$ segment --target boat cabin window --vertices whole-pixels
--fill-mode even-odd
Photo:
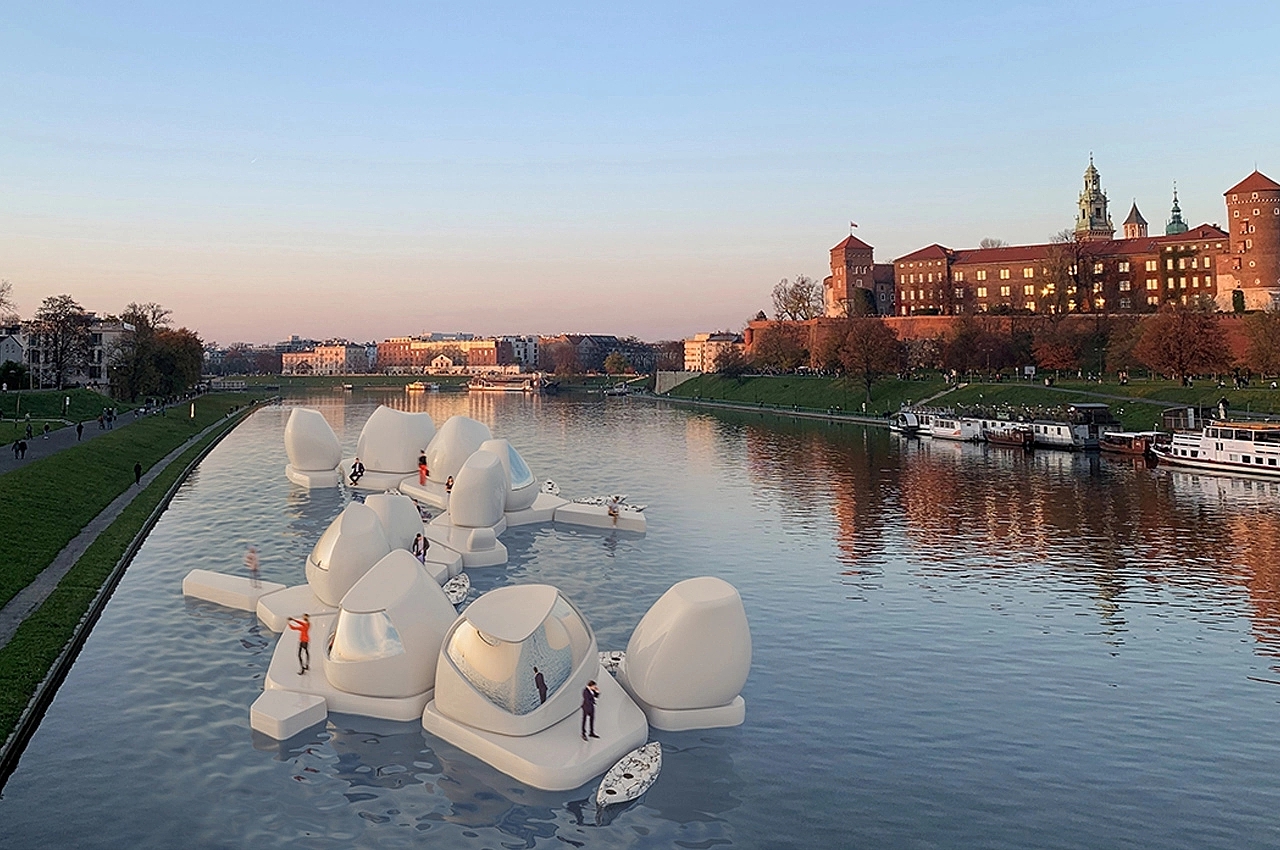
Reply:
[[[1240,429],[1236,429],[1234,433],[1234,439],[1241,441],[1252,441],[1252,432],[1247,430]]]
[[[1254,439],[1256,442],[1280,445],[1280,429],[1273,431],[1259,431],[1254,433]]]

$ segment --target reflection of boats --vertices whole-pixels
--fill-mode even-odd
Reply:
[[[915,413],[908,411],[902,411],[890,417],[889,428],[891,432],[910,437],[917,436],[921,429],[920,419]]]
[[[495,376],[477,376],[471,379],[467,385],[468,391],[537,393],[542,391],[542,377],[539,372],[532,375]]]
[[[1099,448],[1104,452],[1131,455],[1146,455],[1150,453],[1158,438],[1162,436],[1162,432],[1155,431],[1133,432],[1127,432],[1115,431],[1102,434],[1099,438]]]
[[[1175,433],[1169,446],[1157,445],[1152,448],[1160,463],[1233,473],[1280,477],[1280,422],[1215,422],[1197,432]]]
[[[970,442],[981,441],[983,437],[982,423],[977,420],[962,417],[940,416],[935,416],[930,427],[931,436],[936,439],[944,439]]]
[[[611,387],[606,388],[601,392],[606,396],[628,396],[630,391],[627,382],[619,382]]]
[[[1108,405],[1101,403],[1076,403],[1067,406],[1067,416],[1060,420],[1037,419],[1033,424],[1034,442],[1036,446],[1074,450],[1098,448],[1101,435],[1110,431],[1120,431],[1120,425],[1111,414]]]
[[[344,383],[342,386],[343,390],[350,391],[354,388],[353,384],[348,383]]]
[[[1001,428],[989,428],[985,430],[986,439],[989,444],[1031,450],[1034,443],[1034,434],[1029,426],[1011,425]]]

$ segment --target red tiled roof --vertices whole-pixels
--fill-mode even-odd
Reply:
[[[837,250],[853,248],[854,249],[873,250],[872,246],[851,235],[831,249],[833,252]]]
[[[954,252],[936,243],[898,258],[894,262],[912,261],[928,259],[945,259],[950,257]]]
[[[1226,191],[1224,195],[1235,193],[1280,189],[1280,184],[1256,170],[1239,183]]]

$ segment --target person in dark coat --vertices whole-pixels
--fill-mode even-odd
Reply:
[[[143,468],[140,462],[135,462],[134,468],[135,480],[135,485],[140,486],[140,482],[143,472]]]
[[[77,437],[77,441],[81,441],[82,436],[84,428],[83,422],[77,422],[76,429]]]
[[[547,686],[543,673],[535,666],[533,669],[535,674],[534,681],[540,697],[540,704],[544,704],[547,699]]]
[[[349,478],[351,486],[356,486],[365,473],[365,467],[358,457],[354,458]]]
[[[591,680],[584,689],[582,695],[583,700],[581,705],[582,715],[582,738],[585,742],[589,737],[594,738],[600,737],[594,731],[595,704],[599,696],[599,690],[595,681]],[[588,736],[588,721],[590,721],[590,732]]]

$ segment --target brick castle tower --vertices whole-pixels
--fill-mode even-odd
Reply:
[[[1219,309],[1232,310],[1235,289],[1242,290],[1246,309],[1280,309],[1280,184],[1256,170],[1225,193],[1231,256],[1224,258],[1229,268],[1219,269],[1218,284]]]
[[[850,298],[866,298],[866,293],[857,292],[865,289],[869,294],[874,292],[873,247],[851,235],[830,250],[831,276],[824,281],[824,314],[829,317],[841,317],[861,314],[862,305],[850,304]],[[875,313],[875,301],[871,298],[871,312]]]

